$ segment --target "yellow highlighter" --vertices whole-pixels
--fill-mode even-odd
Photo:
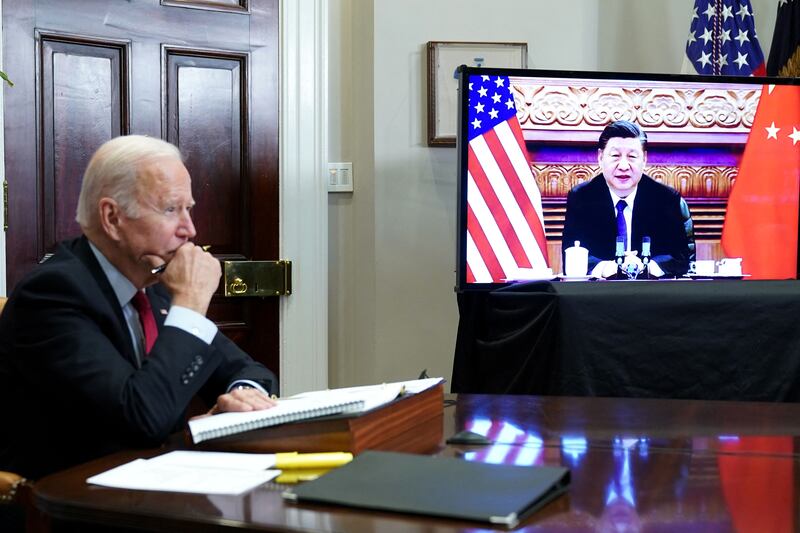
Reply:
[[[276,453],[275,468],[283,470],[312,469],[324,469],[336,467],[343,465],[351,461],[353,457],[352,453],[344,452],[304,453],[290,452],[288,453]]]
[[[321,469],[312,469],[283,470],[275,479],[274,482],[289,484],[313,480],[326,473],[331,470],[327,468]]]

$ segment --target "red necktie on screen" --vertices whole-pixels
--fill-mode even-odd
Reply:
[[[151,305],[144,291],[137,291],[131,301],[138,314],[144,335],[145,347],[145,356],[149,353],[158,335],[158,332]]]

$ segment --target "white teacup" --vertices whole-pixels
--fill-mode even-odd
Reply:
[[[724,258],[717,262],[719,274],[725,276],[742,276],[742,258]]]
[[[715,264],[716,264],[714,260],[696,260],[695,263],[695,271],[696,275],[705,276],[713,276],[715,273]]]
[[[564,272],[567,277],[575,277],[586,276],[588,269],[588,250],[585,248],[580,246],[580,241],[575,241],[574,246],[570,247],[565,250],[565,259]]]

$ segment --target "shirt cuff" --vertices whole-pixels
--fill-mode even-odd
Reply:
[[[245,379],[241,379],[233,382],[228,386],[227,393],[229,393],[236,388],[240,386],[250,387],[256,389],[265,394],[269,396],[269,393],[261,385],[254,381]]]
[[[648,265],[649,270],[650,274],[656,277],[661,277],[665,275],[665,273],[661,267],[656,262],[651,260]]]
[[[201,314],[193,310],[181,306],[172,305],[163,325],[176,327],[193,335],[210,345],[217,333],[218,329],[214,323]]]

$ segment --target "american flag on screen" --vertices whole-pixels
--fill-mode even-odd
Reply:
[[[489,283],[515,279],[520,268],[542,270],[549,267],[540,193],[530,167],[509,79],[505,76],[471,75],[469,81],[467,208],[467,234],[466,238],[467,282]]]
[[[686,45],[683,69],[683,73],[711,75],[764,76],[766,71],[764,57],[756,36],[753,11],[749,0],[695,0],[688,39]]]

